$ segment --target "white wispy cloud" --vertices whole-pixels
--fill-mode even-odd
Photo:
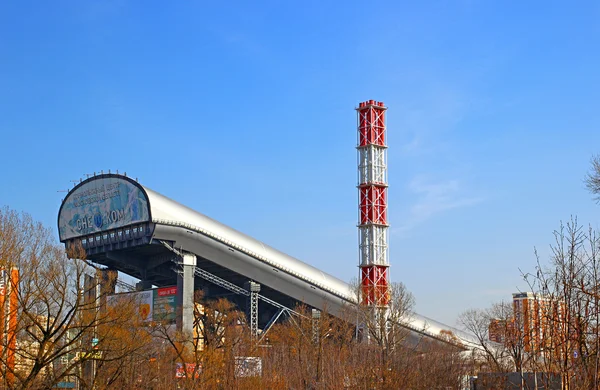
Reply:
[[[423,91],[421,97],[416,101],[402,105],[398,109],[397,117],[399,127],[403,132],[400,148],[404,157],[412,158],[425,155],[430,156],[437,155],[441,149],[445,149],[444,140],[446,134],[456,128],[465,116],[470,103],[468,99],[460,89],[442,85],[431,85],[427,91]]]
[[[393,230],[396,233],[401,233],[410,230],[416,226],[437,215],[449,210],[470,206],[481,202],[484,198],[465,194],[458,179],[448,179],[435,181],[422,176],[416,176],[409,184],[409,189],[417,198],[416,202],[410,207],[408,216],[402,226]]]

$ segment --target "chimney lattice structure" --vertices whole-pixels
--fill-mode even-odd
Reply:
[[[387,201],[387,155],[385,114],[387,109],[383,102],[369,101],[361,102],[357,108],[358,120],[358,138],[357,147],[358,155],[359,231],[359,262],[362,303],[369,306],[380,307],[388,305],[390,299],[389,290],[389,263],[388,240]]]

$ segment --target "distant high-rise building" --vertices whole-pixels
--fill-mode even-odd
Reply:
[[[513,293],[513,305],[514,325],[520,337],[522,337],[522,343],[526,352],[538,351],[544,348],[548,343],[551,332],[550,326],[553,314],[551,308],[550,299],[531,292]]]
[[[512,314],[501,318],[491,319],[488,328],[488,337],[491,341],[514,347],[521,346],[525,352],[532,353],[563,355],[568,356],[573,354],[571,350],[575,342],[583,331],[570,323],[566,306],[564,301],[555,299],[531,292],[513,293]]]
[[[510,338],[513,333],[514,325],[514,321],[512,317],[508,319],[491,319],[488,329],[488,334],[489,340],[497,343],[506,344],[509,342]]]

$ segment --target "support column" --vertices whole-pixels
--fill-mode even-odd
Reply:
[[[194,319],[194,276],[196,264],[196,256],[192,254],[184,254],[181,259],[182,269],[177,278],[177,317],[176,324],[179,331],[192,337],[193,333]]]
[[[260,291],[260,284],[253,281],[249,281],[246,285],[246,287],[250,293],[249,300],[248,309],[249,313],[251,337],[254,341],[258,335],[258,315],[259,317],[258,308],[258,294]]]

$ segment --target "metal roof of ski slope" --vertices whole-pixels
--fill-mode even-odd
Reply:
[[[147,193],[151,209],[152,221],[159,225],[169,225],[193,230],[238,250],[251,257],[277,268],[302,280],[308,285],[314,285],[350,303],[356,303],[356,294],[351,285],[308,264],[286,254],[264,243],[219,222],[197,211],[183,205],[147,187],[142,186]],[[437,337],[443,331],[450,332],[468,346],[475,347],[479,345],[474,336],[460,330],[424,316],[414,313],[408,325],[411,329],[423,334]]]

